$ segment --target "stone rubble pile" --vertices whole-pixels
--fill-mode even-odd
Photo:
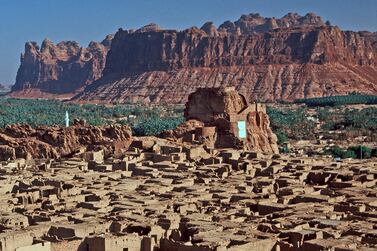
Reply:
[[[134,141],[123,159],[105,158],[103,150],[86,152],[71,158],[63,158],[59,161],[47,160],[28,160],[22,159],[0,162],[0,197],[2,202],[0,206],[0,250],[68,250],[130,250],[188,250],[192,251],[223,250],[375,250],[377,242],[376,221],[377,217],[376,176],[377,162],[335,162],[328,158],[311,158],[299,155],[262,154],[257,152],[229,149],[218,149],[206,150],[202,147],[187,148],[176,145],[161,144],[146,152],[143,139]]]

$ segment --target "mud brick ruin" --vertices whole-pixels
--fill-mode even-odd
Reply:
[[[231,148],[258,151],[272,153],[278,153],[277,138],[270,128],[268,115],[266,113],[266,108],[265,104],[255,103],[249,105],[244,96],[236,91],[234,87],[228,87],[224,88],[200,88],[195,92],[191,94],[185,108],[185,116],[187,120],[186,128],[190,128],[186,134],[182,135],[184,141],[192,141],[192,139],[203,140],[208,144],[217,148]],[[182,126],[176,130],[182,132]]]
[[[77,124],[75,128],[49,131],[56,136],[63,132],[72,135],[83,126],[83,130],[104,140],[94,148],[88,147],[83,140],[67,142],[80,142],[75,150],[71,143],[70,154],[66,155],[59,147],[53,148],[60,155],[53,158],[47,157],[9,158],[0,162],[0,251],[65,251],[69,250],[86,251],[207,251],[266,250],[270,251],[327,250],[347,251],[356,250],[377,250],[377,223],[376,160],[363,161],[355,160],[336,161],[329,157],[309,157],[300,153],[282,154],[274,153],[274,136],[268,127],[268,118],[262,105],[247,105],[243,97],[231,89],[221,90],[201,89],[190,97],[186,110],[187,122],[176,129],[163,135],[166,139],[155,137],[131,137],[125,128],[94,128]],[[20,133],[11,137],[9,129],[1,134],[3,139],[12,139],[15,148],[30,146],[20,140],[30,134]],[[246,121],[246,138],[239,137],[239,120]],[[106,145],[117,141],[124,148],[119,152],[113,151]],[[225,147],[223,137],[230,137],[235,147]],[[198,102],[206,98],[208,103]],[[263,144],[254,142],[263,139]],[[215,147],[208,146],[212,142]]]

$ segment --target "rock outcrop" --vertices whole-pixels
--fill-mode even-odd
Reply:
[[[102,78],[86,88],[76,99],[83,101],[108,102],[132,102],[136,101],[151,102],[185,103],[190,93],[201,87],[216,87],[233,86],[250,100],[274,101],[279,100],[293,100],[298,98],[344,94],[353,91],[377,94],[377,46],[375,33],[343,31],[336,27],[322,21],[320,17],[313,14],[302,16],[291,13],[280,19],[264,18],[256,14],[245,15],[235,22],[227,21],[217,29],[212,22],[205,23],[201,29],[194,27],[183,31],[165,30],[158,28],[145,28],[136,32],[120,30],[115,35]]]
[[[57,126],[32,128],[27,125],[12,125],[0,130],[0,160],[4,160],[20,158],[30,159],[35,158],[46,158],[57,159],[61,157],[69,156],[81,152],[93,150],[104,150],[105,155],[114,154],[120,154],[128,149],[132,141],[131,129],[127,126],[114,125],[108,126],[90,126],[81,121],[74,124],[74,125],[67,128]]]
[[[26,90],[36,90],[52,93],[72,92],[84,87],[86,88],[73,98],[80,102],[124,102],[185,103],[190,93],[201,87],[218,87],[233,86],[249,100],[275,101],[280,100],[293,100],[298,98],[346,94],[353,91],[373,94],[377,94],[377,33],[344,31],[334,26],[312,13],[302,16],[296,13],[290,13],[281,18],[266,18],[256,14],[243,15],[235,22],[227,21],[217,27],[211,22],[207,22],[200,28],[194,27],[181,31],[161,29],[158,25],[152,23],[137,30],[127,30],[119,29],[112,40],[110,49],[105,60],[105,51],[110,43],[96,44],[94,51],[90,48],[79,50],[78,46],[64,44],[53,46],[46,41],[40,51],[34,43],[28,43],[13,91]],[[101,72],[106,60],[106,67]]]
[[[245,97],[237,92],[233,87],[226,88],[200,88],[195,92],[189,95],[185,110],[185,118],[188,120],[176,129],[171,131],[163,132],[163,137],[185,142],[189,142],[202,143],[210,147],[223,148],[237,148],[252,151],[267,153],[278,153],[277,138],[270,128],[270,122],[264,104],[253,103],[249,105]]]
[[[219,26],[219,31],[222,32],[238,34],[251,34],[255,32],[267,32],[277,28],[292,28],[303,27],[308,28],[313,27],[324,26],[326,25],[319,16],[313,13],[309,13],[304,16],[302,16],[296,13],[289,13],[283,17],[279,19],[273,18],[266,18],[261,16],[257,13],[253,13],[246,15],[242,15],[239,20],[235,22],[229,21],[224,22],[223,24]]]
[[[21,56],[21,64],[18,71],[15,85],[12,88],[12,96],[17,97],[38,97],[58,95],[63,95],[69,97],[73,95],[102,76],[102,72],[105,66],[107,53],[111,46],[112,35],[108,35],[101,43],[95,42],[91,42],[87,48],[80,47],[78,43],[74,41],[67,41],[56,44],[45,38],[40,48],[35,41],[25,43],[25,51]]]

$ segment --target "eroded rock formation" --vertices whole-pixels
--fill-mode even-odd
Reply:
[[[76,122],[72,127],[65,128],[57,126],[32,128],[27,125],[11,125],[0,131],[0,160],[20,158],[30,159],[35,158],[47,158],[56,159],[61,157],[70,156],[74,154],[88,150],[104,150],[105,155],[114,154],[120,154],[127,150],[132,141],[131,129],[127,126],[114,125],[108,126],[91,126],[81,122]]]
[[[207,22],[200,28],[194,27],[181,31],[161,29],[157,24],[150,24],[138,30],[125,30],[119,29],[111,43],[111,47],[106,59],[106,66],[100,79],[89,85],[94,80],[100,77],[100,67],[94,67],[96,74],[92,74],[90,69],[83,67],[73,67],[77,73],[68,76],[77,76],[83,73],[85,81],[66,81],[64,76],[42,78],[48,75],[40,63],[39,57],[27,56],[43,54],[31,44],[24,56],[17,79],[15,90],[20,86],[35,86],[41,90],[54,90],[54,88],[73,89],[85,86],[84,91],[75,96],[75,100],[82,102],[150,102],[185,103],[190,93],[201,87],[218,87],[233,86],[249,100],[275,101],[280,100],[293,100],[298,98],[344,94],[354,91],[377,94],[377,33],[344,31],[334,26],[312,13],[302,16],[295,13],[290,13],[281,18],[266,18],[256,14],[243,15],[237,22],[226,21],[217,28],[212,22]],[[60,68],[58,61],[47,64],[48,72],[60,72],[51,69]],[[69,82],[70,88],[63,87]],[[31,76],[25,80],[23,76]]]
[[[69,41],[61,42],[55,45],[52,41],[45,39],[40,48],[35,41],[25,43],[25,51],[21,56],[21,64],[18,71],[15,85],[12,88],[12,96],[17,97],[38,97],[52,95],[62,95],[71,96],[102,76],[102,72],[105,66],[106,56],[111,44],[112,36],[108,35],[101,43],[95,42],[91,42],[87,48],[80,47],[78,43],[74,41]]]
[[[218,148],[236,148],[253,151],[268,153],[278,153],[277,139],[270,127],[270,122],[267,114],[265,105],[256,103],[249,105],[245,97],[237,92],[234,88],[229,87],[227,88],[201,88],[189,95],[185,110],[185,118],[188,120],[175,130],[166,132],[161,136],[181,141],[192,141],[204,144]]]
[[[212,22],[207,22],[199,29],[195,27],[182,31],[149,29],[145,32],[136,32],[120,30],[115,36],[108,58],[103,78],[87,88],[84,92],[77,96],[77,100],[103,102],[166,102],[185,103],[190,93],[201,87],[215,87],[234,86],[249,100],[263,100],[267,101],[284,100],[293,100],[297,98],[343,94],[353,91],[377,94],[377,58],[376,33],[343,31],[336,27],[322,21],[320,17],[313,14],[302,16],[291,13],[280,19],[264,18],[256,14],[245,15],[235,22],[227,21],[217,29]]]

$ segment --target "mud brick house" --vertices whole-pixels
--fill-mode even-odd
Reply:
[[[258,103],[249,104],[244,96],[236,91],[234,87],[227,87],[223,88],[200,88],[195,92],[191,94],[185,108],[185,118],[188,120],[197,120],[203,122],[204,126],[195,129],[195,138],[206,138],[213,141],[216,148],[238,148],[248,150],[258,151],[270,153],[278,153],[278,148],[276,143],[277,139],[270,128],[268,116],[266,112],[266,105]]]

